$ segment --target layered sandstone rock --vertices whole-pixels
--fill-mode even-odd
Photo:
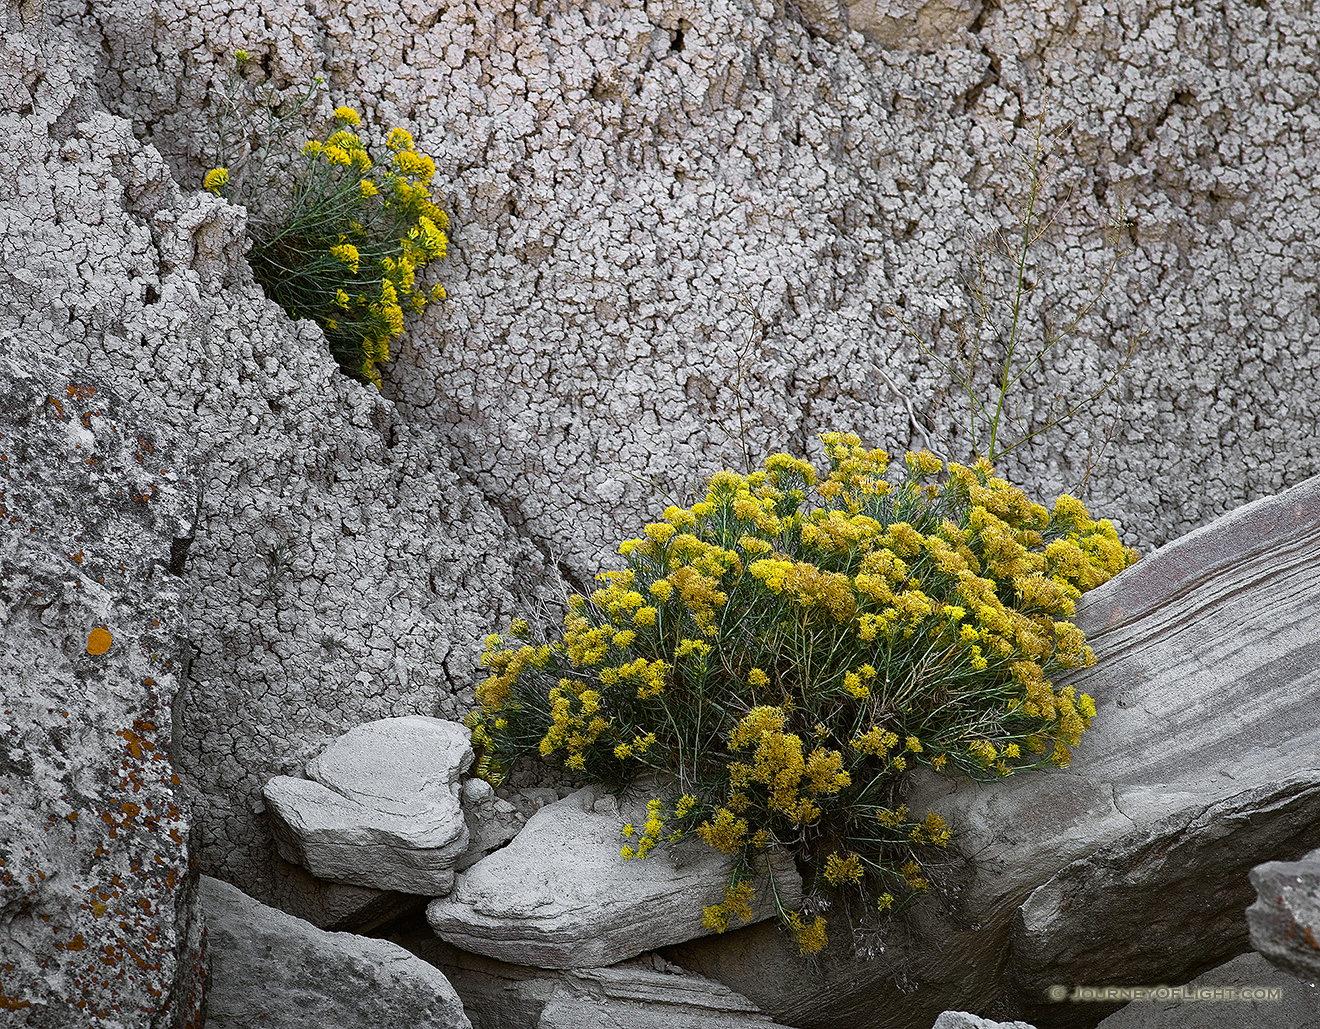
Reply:
[[[588,787],[537,811],[511,843],[461,873],[451,895],[432,901],[426,915],[437,936],[459,948],[516,964],[548,969],[585,968],[608,965],[663,946],[710,934],[702,925],[704,906],[721,903],[732,869],[730,860],[702,843],[665,846],[644,860],[622,860],[620,827],[628,817],[615,798]],[[781,905],[792,909],[800,898],[801,882],[790,859],[778,854],[770,863]],[[772,891],[763,874],[753,903],[754,921],[775,917]],[[645,821],[644,810],[634,821]]]
[[[473,761],[469,730],[453,722],[418,715],[370,722],[343,735],[306,765],[307,779],[282,776],[269,780],[263,789],[281,855],[321,878],[384,890],[435,896],[446,894],[453,885],[454,865],[468,847],[469,834],[460,802],[460,776]]]
[[[776,1029],[777,1025],[752,1002],[722,984],[689,972],[651,953],[607,967],[547,970],[512,964],[462,951],[436,938],[423,921],[389,937],[441,969],[462,996],[474,1029],[721,1029]]]

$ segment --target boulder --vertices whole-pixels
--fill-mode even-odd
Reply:
[[[944,1008],[974,1006],[1053,1027],[1092,1026],[1115,1005],[1048,1005],[1049,987],[1059,983],[1112,983],[1184,982],[1248,946],[1243,910],[1252,898],[1246,874],[1263,859],[1294,859],[1320,842],[1320,615],[1320,477],[1273,497],[1258,501],[1155,552],[1081,600],[1076,613],[1100,660],[1072,681],[1095,698],[1098,713],[1067,768],[981,785],[934,777],[919,782],[907,802],[916,809],[936,808],[954,825],[964,864],[937,871],[936,898],[891,929],[882,954],[870,963],[843,960],[808,973],[782,940],[753,927],[739,943],[699,941],[665,951],[677,963],[730,985],[782,1021],[808,1026],[910,1027],[928,1023]]]
[[[181,1029],[198,1024],[204,968],[189,811],[172,759],[175,705],[180,693],[181,582],[172,563],[190,535],[198,494],[184,445],[88,373],[12,339],[0,343],[0,748],[0,1006],[6,1025],[50,1029],[94,1024],[110,1029]],[[0,40],[0,66],[14,60],[26,41],[17,31]]]
[[[1252,869],[1250,879],[1258,898],[1247,910],[1247,919],[1252,947],[1272,963],[1300,978],[1313,982],[1320,979],[1320,848],[1293,862],[1266,862]]]
[[[332,1027],[400,1026],[409,1029],[472,1029],[458,996],[441,971],[396,945],[383,940],[321,930],[305,921],[259,903],[231,885],[203,876],[201,892],[206,921],[210,968],[205,1024],[208,1029],[326,1029]]]
[[[1131,1002],[1099,1023],[1100,1029],[1314,1029],[1320,1025],[1320,989],[1315,982],[1303,982],[1274,966],[1259,954],[1248,951],[1196,977],[1184,985],[1149,983],[1155,988],[1147,1000]]]
[[[456,723],[422,716],[406,716],[369,722],[342,735],[306,766],[307,780],[282,775],[269,780],[263,791],[282,858],[303,866],[317,877],[379,889],[434,896],[447,893],[453,884],[454,864],[468,847],[469,835],[460,801],[460,775],[473,761],[469,730]]]
[[[522,965],[551,969],[605,966],[662,946],[709,934],[702,926],[702,907],[720,903],[732,869],[731,860],[698,841],[663,847],[645,860],[623,860],[620,828],[626,817],[617,800],[588,787],[537,811],[511,843],[461,873],[452,893],[430,903],[426,915],[437,936],[462,949]],[[790,858],[779,853],[769,861],[782,904],[792,908],[799,900],[802,885]],[[775,916],[769,886],[762,880],[753,905],[756,921]]]

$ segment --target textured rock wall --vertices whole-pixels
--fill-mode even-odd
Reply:
[[[201,105],[235,46],[247,47],[282,87],[325,73],[332,103],[355,103],[379,129],[401,120],[436,153],[456,217],[447,306],[428,317],[389,374],[388,392],[409,424],[430,426],[456,450],[462,471],[503,502],[510,519],[590,573],[603,545],[633,531],[656,486],[682,494],[700,472],[785,447],[810,448],[817,430],[849,427],[894,450],[921,439],[880,373],[911,398],[916,419],[952,425],[963,408],[936,367],[883,312],[893,304],[948,358],[968,309],[966,244],[1012,224],[1027,186],[1018,153],[1032,149],[1036,114],[1056,136],[1040,209],[1059,210],[1027,270],[1035,289],[1024,320],[1036,345],[1092,294],[1117,250],[1129,248],[1072,347],[1060,345],[1023,384],[1021,416],[1035,426],[1055,391],[1077,398],[1117,362],[1127,339],[1147,333],[1119,389],[1091,412],[1007,460],[1010,475],[1049,494],[1082,480],[1089,457],[1103,452],[1090,498],[1139,544],[1154,545],[1317,471],[1314,249],[1309,230],[1320,208],[1315,7],[1311,4],[1148,0],[983,4],[970,0],[595,0],[462,0],[443,4],[265,0],[236,10],[199,0],[121,1],[56,4],[76,33],[100,45],[97,74],[107,100],[194,185],[209,156]]]
[[[202,934],[188,805],[170,761],[182,615],[178,580],[168,570],[174,540],[186,533],[197,494],[178,440],[149,422],[95,380],[39,351],[10,343],[0,348],[0,1023],[37,1029],[98,1025],[107,1029],[182,1029],[200,1026],[203,977]],[[25,40],[16,34],[0,44],[0,67],[21,54]]]
[[[176,761],[195,793],[203,868],[324,925],[361,897],[332,892],[278,859],[261,808],[259,786],[272,775],[294,771],[329,740],[361,722],[396,714],[459,715],[467,708],[480,639],[494,622],[527,605],[543,561],[511,534],[499,512],[458,472],[463,464],[451,444],[403,423],[380,394],[343,378],[327,356],[319,329],[291,322],[261,295],[243,261],[244,211],[177,185],[157,151],[135,138],[131,124],[101,108],[86,71],[94,62],[78,42],[49,27],[23,38],[26,50],[4,52],[0,111],[6,143],[0,156],[0,270],[0,350],[20,339],[92,373],[144,416],[176,429],[188,444],[202,496],[174,556],[187,592],[186,681],[178,707]]]
[[[947,356],[967,311],[965,233],[979,240],[1011,222],[1043,97],[1055,161],[1041,204],[1062,209],[1035,251],[1026,325],[1057,328],[1103,277],[1116,250],[1130,245],[1074,349],[1059,347],[1025,387],[1081,395],[1141,329],[1148,334],[1118,393],[1048,442],[1010,458],[1006,470],[1046,494],[1077,481],[1113,426],[1091,499],[1136,541],[1153,545],[1317,470],[1313,221],[1320,202],[1315,21],[1311,7],[1150,3],[1017,5],[651,0],[395,4],[267,1],[236,8],[196,0],[57,2],[47,9],[78,74],[27,78],[6,99],[12,141],[0,161],[7,182],[0,331],[33,333],[195,440],[206,488],[186,575],[196,591],[182,759],[201,792],[204,866],[325,925],[337,903],[274,858],[255,789],[355,723],[392,714],[457,714],[471,685],[475,639],[529,598],[549,552],[583,578],[661,488],[680,496],[700,472],[783,447],[807,448],[820,428],[855,428],[895,450],[921,438],[881,373],[912,400],[915,420],[949,426],[961,409],[937,369],[883,312],[893,304]],[[437,156],[455,217],[448,304],[427,315],[389,374],[385,400],[338,376],[314,327],[292,324],[259,296],[241,260],[244,214],[194,190],[211,153],[207,92],[242,45],[282,89],[327,75],[320,111],[351,102],[379,129],[405,123]]]

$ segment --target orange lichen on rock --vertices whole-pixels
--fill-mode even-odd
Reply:
[[[103,627],[96,627],[89,634],[86,646],[87,653],[94,656],[99,656],[104,654],[109,650],[112,643],[112,634]]]

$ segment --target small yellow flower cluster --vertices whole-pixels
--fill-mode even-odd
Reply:
[[[406,313],[420,313],[447,294],[439,284],[424,290],[416,281],[418,271],[446,254],[448,217],[433,201],[430,183],[437,169],[433,158],[417,150],[409,132],[393,129],[386,142],[390,160],[378,167],[361,135],[363,117],[350,106],[334,108],[335,128],[326,137],[308,139],[300,146],[304,160],[292,185],[291,202],[280,207],[280,220],[253,220],[253,245],[248,256],[255,276],[268,295],[294,317],[311,317],[323,328],[331,353],[348,374],[381,386],[379,366],[390,358],[391,346],[403,334]],[[284,184],[262,173],[259,149],[256,160],[247,163],[245,180],[230,183],[229,169],[218,167],[206,172],[204,188],[217,194],[228,184],[244,193],[243,201],[260,209],[263,194],[277,192]],[[241,49],[233,52],[239,73],[244,72],[251,55]],[[323,82],[318,77],[294,110],[304,106]],[[272,125],[287,119],[272,108]]]
[[[584,751],[598,740],[611,726],[614,718],[602,716],[600,712],[601,694],[578,681],[563,679],[550,692],[551,722],[539,746],[540,755],[547,757],[564,748],[567,756],[563,759],[566,767],[580,771],[586,768]]]
[[[900,871],[906,881],[909,888],[915,892],[922,892],[928,889],[930,883],[922,874],[923,870],[920,864],[912,859],[901,867]]]
[[[751,922],[755,916],[752,904],[755,894],[755,888],[752,880],[741,880],[727,887],[721,904],[703,907],[703,927],[721,933],[729,928],[732,917],[736,916],[745,924]]]
[[[738,762],[730,765],[730,807],[738,806],[745,795],[742,791],[753,783],[765,787],[764,803],[769,812],[785,816],[792,825],[805,826],[820,816],[819,798],[837,793],[851,783],[851,777],[843,768],[843,757],[838,751],[817,747],[805,759],[803,741],[799,735],[784,731],[786,714],[782,708],[761,706],[752,709],[730,733],[730,744],[735,749],[755,748],[751,766]]]
[[[846,883],[861,884],[864,874],[862,860],[858,854],[850,852],[845,856],[841,856],[836,852],[831,854],[827,857],[823,874],[827,881],[836,886],[840,886]]]
[[[392,158],[383,170],[373,172],[375,165],[359,133],[362,117],[351,107],[339,106],[333,112],[339,127],[324,140],[308,139],[301,150],[308,160],[308,198],[328,195],[339,209],[354,210],[353,205],[365,205],[367,217],[355,216],[330,251],[354,277],[365,277],[357,289],[334,289],[336,315],[319,318],[336,353],[350,346],[360,355],[353,371],[379,386],[381,382],[377,367],[389,359],[391,345],[404,331],[405,310],[420,314],[430,303],[445,296],[443,286],[421,291],[416,285],[417,271],[446,254],[448,217],[431,199],[430,182],[435,173],[434,159],[416,151],[410,134],[400,128],[391,131],[387,143]]]
[[[544,668],[551,662],[552,650],[548,645],[539,646],[523,645],[516,649],[506,648],[501,636],[493,634],[486,638],[486,648],[481,660],[481,666],[490,670],[492,674],[476,689],[476,699],[485,712],[492,714],[504,711],[514,705],[514,686],[527,668]]]
[[[208,171],[204,178],[203,186],[205,190],[217,195],[228,184],[230,176],[228,169],[224,167],[216,167]]]
[[[787,917],[787,924],[794,934],[801,954],[806,957],[818,953],[828,945],[828,938],[824,916],[817,916],[812,924],[807,924],[799,912],[790,912]]]
[[[645,859],[654,846],[663,839],[666,820],[663,813],[663,803],[658,799],[653,799],[648,804],[648,817],[643,827],[636,846],[626,845],[621,849],[621,857],[626,860],[634,859]],[[632,836],[633,828],[628,824],[625,828],[625,835]],[[669,839],[675,839],[675,835],[671,833]]]

